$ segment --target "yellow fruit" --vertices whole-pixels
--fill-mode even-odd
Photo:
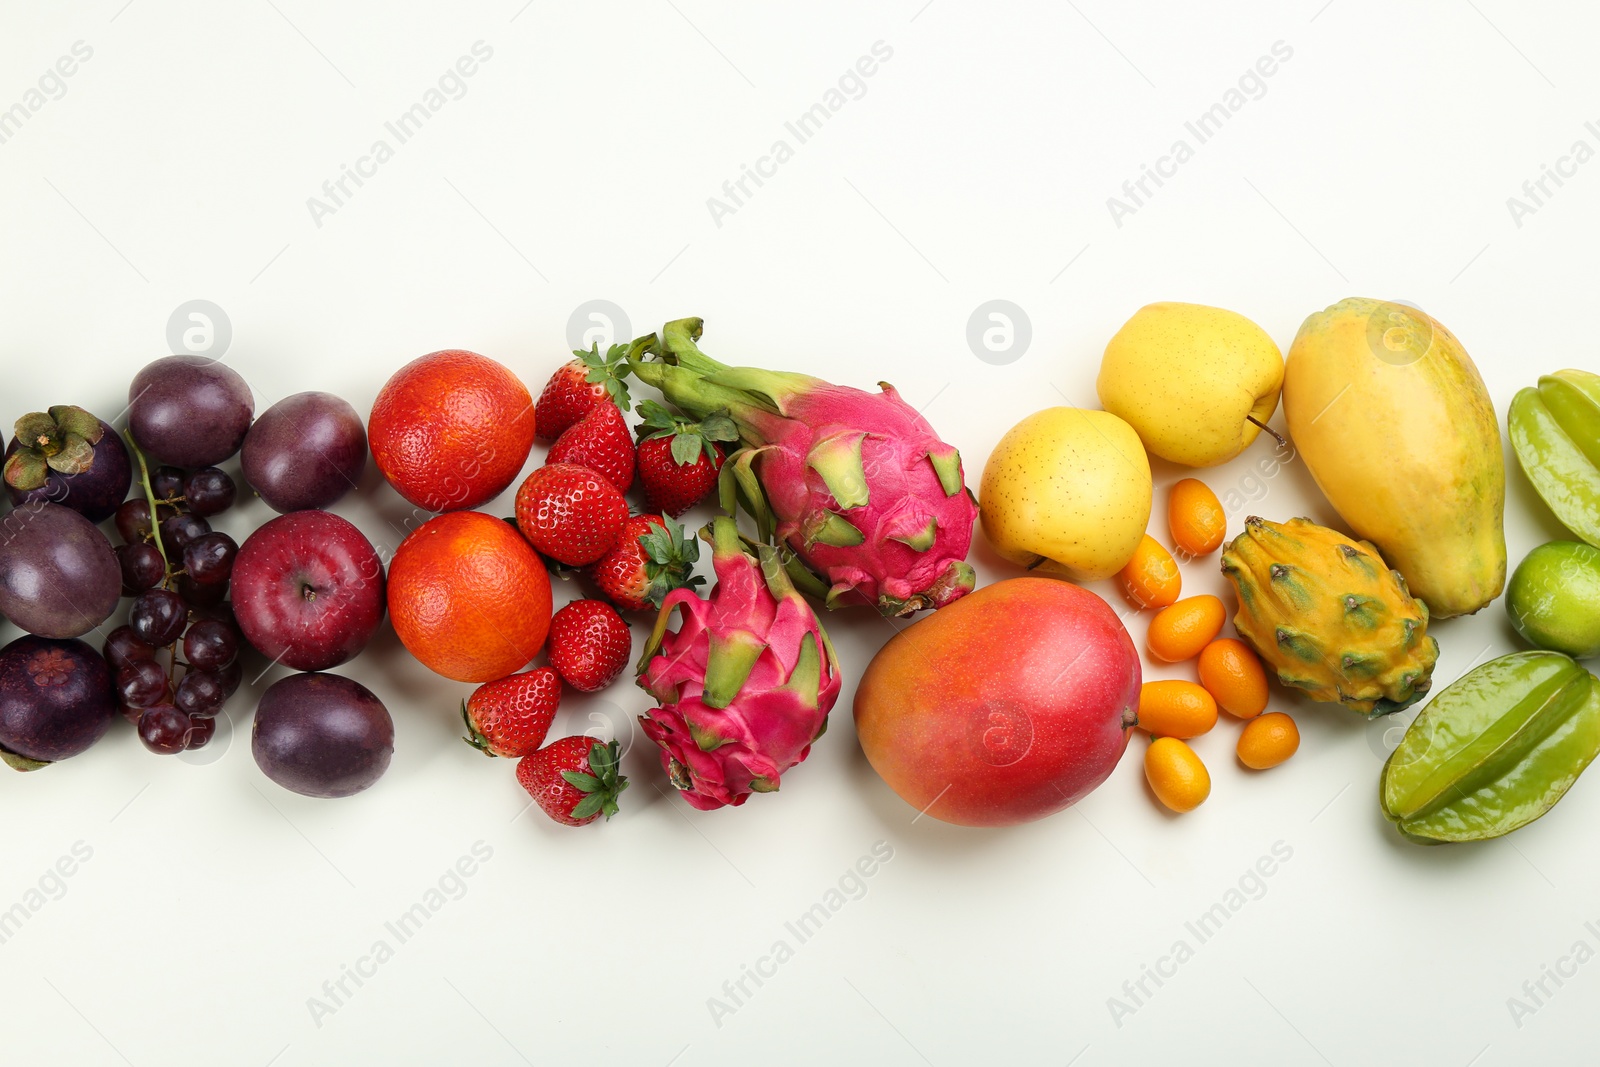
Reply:
[[[1253,441],[1260,430],[1248,417],[1265,424],[1276,410],[1284,374],[1284,361],[1277,344],[1258,325],[1233,312],[1201,305],[1169,302],[1148,305],[1134,314],[1107,345],[1097,381],[1097,391],[1103,407],[1131,424],[1150,453],[1189,467],[1211,466],[1231,460]]]
[[[1226,609],[1219,598],[1209,595],[1199,595],[1181,600],[1157,613],[1147,629],[1147,648],[1153,658],[1166,662],[1181,662],[1195,657],[1216,638],[1226,620]]]
[[[1200,683],[1214,698],[1221,709],[1240,719],[1249,719],[1258,715],[1266,708],[1269,697],[1268,681],[1261,661],[1243,641],[1231,638],[1215,639],[1201,651],[1197,665]]]
[[[1205,801],[1209,795],[1211,784],[1208,771],[1198,756],[1184,741],[1169,737],[1161,737],[1153,740],[1146,752],[1144,764],[1146,776],[1152,790],[1161,803],[1175,812],[1184,813],[1191,811]]]
[[[1237,743],[1237,754],[1241,763],[1252,769],[1261,770],[1273,767],[1287,760],[1297,751],[1299,743],[1298,729],[1290,716],[1280,712],[1272,712],[1257,717],[1246,723]]]
[[[1215,726],[1218,716],[1217,703],[1209,692],[1198,684],[1182,680],[1159,680],[1144,683],[1141,688],[1137,726],[1154,737],[1191,738],[1206,733]]]
[[[1233,625],[1241,638],[1276,672],[1280,684],[1303,691],[1315,700],[1338,703],[1369,717],[1399,711],[1428,693],[1440,646],[1429,632],[1428,606],[1411,596],[1398,572],[1391,570],[1369,542],[1354,542],[1337,532],[1299,517],[1279,525],[1252,515],[1246,521],[1245,530],[1222,554],[1222,569],[1239,596]]]
[[[1358,538],[1371,541],[1436,619],[1475,612],[1499,595],[1506,577],[1506,554],[1502,523],[1505,480],[1501,438],[1493,405],[1474,364],[1457,339],[1439,322],[1408,306],[1352,297],[1306,319],[1289,350],[1284,391],[1285,414],[1293,441],[1323,493]]]
[[[1207,555],[1221,546],[1226,533],[1226,515],[1219,500],[1209,487],[1197,479],[1186,478],[1175,483],[1170,492],[1168,512],[1169,526],[1175,548],[1190,558]]]
[[[1154,538],[1146,534],[1142,539],[1133,557],[1117,575],[1127,598],[1139,608],[1164,607],[1176,602],[1181,592],[1181,573],[1175,560]]]
[[[1029,415],[1006,433],[988,458],[979,488],[982,530],[998,553],[1010,561],[1041,572],[1059,574],[1082,582],[1113,576],[1130,561],[1145,534],[1153,499],[1149,461],[1137,435],[1124,421],[1105,412],[1055,406]]]

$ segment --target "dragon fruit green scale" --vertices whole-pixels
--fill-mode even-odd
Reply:
[[[738,427],[744,447],[723,465],[721,488],[724,509],[731,510],[739,500],[755,515],[763,536],[787,545],[810,571],[791,568],[791,574],[833,607],[846,603],[870,603],[887,615],[902,615],[948,603],[972,590],[976,576],[966,560],[978,511],[966,488],[958,450],[939,439],[927,421],[885,382],[877,394],[840,386],[803,374],[724,365],[698,350],[703,320],[692,318],[667,323],[661,334],[637,339],[628,354],[636,377],[660,390],[671,404],[698,418],[725,411]]]
[[[811,606],[795,589],[770,546],[758,546],[759,560],[748,555],[734,519],[723,515],[709,527],[717,584],[708,600],[685,587],[668,594],[639,664],[639,684],[661,704],[640,719],[644,732],[660,747],[663,768],[689,804],[702,810],[743,804],[753,792],[776,792],[782,775],[807,757],[812,743],[823,733],[842,684],[836,655]],[[675,611],[682,608],[682,621],[676,632],[666,629]]]

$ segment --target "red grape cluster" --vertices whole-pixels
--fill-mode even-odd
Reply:
[[[151,499],[141,496],[125,501],[114,514],[114,523],[124,542],[116,551],[122,574],[123,595],[132,598],[127,624],[113,630],[106,642],[103,655],[114,670],[117,694],[123,714],[137,725],[141,741],[153,752],[170,755],[204,746],[214,735],[215,717],[240,684],[242,638],[228,600],[229,580],[239,545],[227,534],[212,530],[208,519],[227,510],[238,495],[232,477],[213,466],[187,472],[163,465],[150,473]]]

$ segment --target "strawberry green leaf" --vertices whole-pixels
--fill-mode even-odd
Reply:
[[[596,341],[588,351],[574,350],[574,355],[586,366],[585,381],[593,385],[601,385],[609,398],[623,411],[630,411],[631,401],[627,388],[623,381],[632,371],[632,365],[626,360],[627,346],[615,344],[611,345],[605,354],[601,355]]]
[[[609,802],[614,809],[614,801],[608,802],[606,796],[601,793],[590,793],[574,806],[571,812],[571,818],[579,821],[597,815]]]
[[[691,466],[697,462],[702,452],[702,438],[695,432],[680,432],[673,435],[671,439],[671,453],[674,463],[679,466]]]
[[[600,789],[602,782],[593,775],[563,769],[561,776],[568,784],[585,793],[592,793]]]
[[[707,416],[699,425],[701,434],[709,441],[732,442],[739,440],[739,431],[737,425],[725,409]]]

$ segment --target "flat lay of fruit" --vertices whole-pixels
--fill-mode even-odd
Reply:
[[[1133,742],[1152,804],[1168,818],[1200,819],[1213,792],[1267,789],[1304,744],[1297,717],[1322,716],[1334,730],[1389,715],[1410,723],[1372,786],[1384,818],[1409,842],[1496,838],[1550,812],[1600,750],[1600,685],[1580,661],[1600,655],[1600,376],[1574,368],[1546,373],[1498,412],[1458,336],[1412,306],[1351,297],[1307,317],[1285,350],[1264,327],[1230,310],[1176,301],[1145,305],[1107,340],[1094,390],[1104,409],[1020,405],[978,469],[889,383],[874,389],[707,355],[699,317],[527,370],[466,349],[443,349],[396,366],[365,415],[341,396],[306,390],[264,408],[237,370],[189,356],[159,358],[133,374],[126,415],[111,421],[69,403],[20,415],[3,462],[11,511],[0,550],[0,613],[26,633],[0,650],[0,759],[27,772],[79,755],[129,721],[145,749],[167,755],[204,748],[244,677],[279,672],[254,707],[251,749],[264,778],[307,797],[344,798],[378,786],[395,752],[417,742],[374,690],[335,670],[383,646],[456,685],[449,726],[556,824],[580,828],[627,815],[629,775],[703,813],[817,790],[804,765],[816,746],[852,743],[826,731],[837,702],[850,695],[862,781],[914,815],[978,829],[1035,821],[1069,807],[1108,780]],[[1327,500],[1317,517],[1248,514],[1204,470],[1272,448],[1299,457]],[[1454,678],[1438,677],[1453,618],[1480,611],[1503,594],[1506,630],[1524,643]],[[1572,536],[1533,547],[1509,572],[1503,524],[1508,481]],[[397,516],[393,548],[329,509],[352,493],[377,492]],[[882,616],[880,648],[853,678],[828,631]],[[567,703],[601,694],[632,719],[573,733]],[[276,514],[237,539],[211,525],[251,493]],[[1219,730],[1239,766],[1206,766]],[[975,552],[998,577],[980,583]],[[637,732],[645,761],[621,744]]]

